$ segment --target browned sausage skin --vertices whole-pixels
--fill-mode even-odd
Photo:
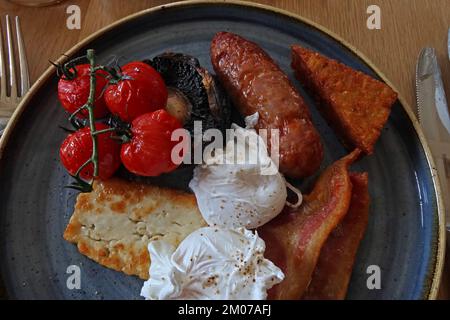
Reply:
[[[279,152],[280,156],[280,171],[290,177],[297,178],[309,176],[316,172],[320,165],[323,158],[323,149],[319,135],[312,123],[309,111],[303,99],[280,68],[258,45],[232,33],[222,32],[216,34],[211,43],[211,60],[215,71],[237,108],[244,117],[259,112],[259,121],[254,129],[271,129],[276,128],[280,130]]]

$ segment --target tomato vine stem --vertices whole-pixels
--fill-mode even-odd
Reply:
[[[76,117],[81,111],[87,111],[88,117],[88,124],[92,141],[92,153],[88,160],[80,166],[73,177],[76,181],[67,187],[75,189],[84,192],[91,192],[94,180],[99,176],[99,165],[98,142],[97,135],[109,132],[119,132],[116,127],[99,130],[96,130],[94,110],[95,106],[96,87],[97,81],[96,76],[104,76],[108,78],[110,83],[119,81],[123,77],[120,74],[120,69],[100,65],[96,65],[95,49],[88,49],[86,56],[76,58],[61,66],[54,64],[58,69],[58,72],[69,80],[73,80],[76,76],[76,70],[75,66],[84,59],[87,59],[89,64],[89,75],[90,79],[89,84],[89,95],[85,104],[73,112],[68,119],[76,129],[79,129],[86,124],[79,124]],[[80,177],[82,170],[92,163],[93,167],[93,172],[92,179],[86,181]],[[101,70],[107,73],[96,73]],[[115,138],[115,136],[111,136],[111,138]]]
[[[89,123],[92,141],[92,155],[90,159],[94,166],[93,179],[98,176],[98,157],[97,138],[95,125],[94,108],[95,96],[96,82],[96,78],[95,74],[96,70],[95,61],[95,51],[92,49],[87,49],[87,58],[90,64],[90,85],[89,96],[86,105],[85,105],[88,111],[89,117]]]
[[[79,113],[83,110],[86,109],[86,105],[84,105],[82,106],[72,113],[69,118],[69,121],[73,121],[71,120]]]
[[[115,133],[116,129],[117,128],[108,128],[106,129],[98,130],[93,133],[93,135],[97,135],[109,132],[113,132],[114,131]]]
[[[98,175],[99,171],[98,158],[98,148],[97,135],[106,131],[102,130],[96,131],[95,122],[94,109],[96,85],[96,71],[98,70],[95,64],[95,51],[92,49],[88,49],[86,57],[88,59],[90,66],[90,82],[89,95],[86,103],[69,116],[69,121],[72,122],[75,116],[82,110],[87,110],[88,114],[88,119],[90,131],[90,135],[92,140],[92,153],[89,159],[82,165],[78,169],[73,178],[77,181],[68,187],[70,187],[84,192],[91,192],[94,180]],[[93,178],[88,182],[84,181],[80,176],[83,169],[92,163],[93,165]],[[111,131],[113,130],[106,130]]]

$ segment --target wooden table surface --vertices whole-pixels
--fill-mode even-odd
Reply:
[[[432,46],[436,48],[440,61],[447,93],[450,93],[450,64],[447,57],[446,44],[447,31],[450,25],[450,1],[446,0],[424,1],[420,0],[259,0],[254,2],[275,6],[303,16],[330,29],[357,48],[374,62],[386,75],[404,97],[411,107],[415,107],[414,85],[414,75],[416,59],[421,48],[425,46]],[[12,4],[5,0],[0,0],[0,16],[7,14],[20,16],[31,76],[33,83],[49,65],[48,60],[54,60],[78,42],[99,29],[125,16],[141,10],[174,1],[154,0],[70,0],[50,7],[40,8],[29,8]],[[68,30],[66,26],[67,13],[66,8],[73,3],[81,8],[81,30]],[[368,15],[366,11],[369,5],[378,5],[381,10],[381,30],[369,30],[366,25]],[[450,281],[446,271],[439,298],[449,298]]]

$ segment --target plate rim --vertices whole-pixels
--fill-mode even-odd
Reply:
[[[185,0],[161,5],[145,9],[134,13],[120,19],[94,32],[77,43],[58,58],[56,63],[63,63],[69,59],[72,55],[107,32],[140,17],[170,8],[188,7],[199,5],[215,5],[234,6],[261,10],[266,11],[290,18],[298,22],[308,25],[329,36],[346,48],[355,55],[375,72],[381,79],[398,93],[398,99],[409,118],[424,150],[436,196],[438,221],[438,230],[436,260],[434,266],[432,282],[428,292],[427,299],[433,300],[437,298],[441,281],[444,264],[446,239],[445,222],[445,210],[440,183],[435,164],[430,148],[419,123],[411,108],[402,95],[398,90],[386,76],[368,57],[351,44],[332,31],[321,25],[307,18],[280,8],[262,4],[238,0]],[[29,105],[29,103],[42,86],[55,74],[55,67],[49,66],[32,86],[19,103],[10,119],[0,140],[0,163],[3,159],[4,152],[15,127],[24,111]]]

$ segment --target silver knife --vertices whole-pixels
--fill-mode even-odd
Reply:
[[[448,31],[447,44],[447,50],[449,51],[447,51],[449,59],[450,61],[450,27]]]
[[[441,73],[434,48],[423,48],[418,59],[416,71],[416,92],[418,112],[418,118],[433,155],[440,180],[442,194],[446,209],[447,230],[450,231],[450,227],[448,223],[450,220],[450,197],[448,181],[450,178],[450,119],[446,97],[442,80]],[[449,58],[450,56],[450,39],[449,41]]]

